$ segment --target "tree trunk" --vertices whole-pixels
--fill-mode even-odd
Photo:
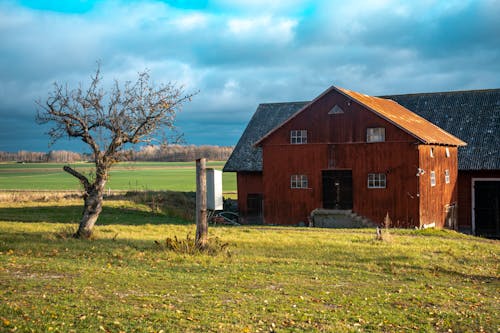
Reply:
[[[102,210],[103,198],[103,192],[104,184],[101,189],[96,186],[89,192],[91,193],[86,193],[84,199],[84,208],[82,217],[77,231],[74,236],[76,238],[88,239],[92,236],[93,228]]]
[[[68,166],[66,166],[62,169],[79,179],[84,188],[84,208],[81,220],[77,231],[74,235],[75,238],[89,239],[92,236],[93,228],[102,210],[104,189],[108,178],[108,167],[103,163],[96,163],[96,180],[91,184],[85,176]]]

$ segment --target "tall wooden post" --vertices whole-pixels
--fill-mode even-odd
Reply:
[[[196,246],[201,249],[207,248],[208,240],[208,233],[207,210],[206,180],[206,158],[201,158],[196,160]]]

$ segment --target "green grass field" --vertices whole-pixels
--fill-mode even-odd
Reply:
[[[107,188],[114,190],[125,190],[129,191],[154,190],[195,191],[195,162],[128,162],[118,164],[112,168]],[[80,185],[77,179],[62,170],[64,164],[48,163],[33,163],[29,164],[11,163],[0,163],[0,190],[80,190]],[[224,192],[236,192],[236,177],[234,173],[223,173],[223,184]],[[85,174],[92,169],[92,163],[77,163],[70,165]],[[207,167],[222,169],[224,162],[208,162]]]
[[[81,202],[76,200],[37,202],[0,203],[0,332],[315,332],[498,332],[500,328],[500,242],[468,236],[449,231],[425,230],[394,230],[382,241],[375,240],[375,231],[370,229],[322,229],[275,227],[210,227],[209,235],[229,244],[229,252],[215,256],[178,254],[161,249],[154,243],[174,236],[185,238],[188,233],[194,234],[195,226],[160,213],[154,213],[146,206],[121,199],[107,201],[97,228],[97,238],[89,242],[67,238],[81,212]]]

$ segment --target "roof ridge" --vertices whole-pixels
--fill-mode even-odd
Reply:
[[[305,103],[309,103],[312,101],[293,101],[289,102],[269,102],[259,103],[259,105],[270,105],[287,104],[296,104]]]
[[[483,93],[488,92],[500,92],[500,88],[491,88],[487,89],[483,89],[465,90],[445,91],[437,92],[429,92],[413,93],[393,94],[389,94],[377,96],[374,97],[384,98],[388,98],[394,96],[413,96],[432,95],[436,95],[451,94],[449,95],[464,93],[475,93],[479,92]]]

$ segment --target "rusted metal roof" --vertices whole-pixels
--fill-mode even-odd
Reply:
[[[342,88],[334,87],[334,89],[349,97],[354,101],[357,102],[388,121],[392,123],[417,139],[426,144],[436,144],[456,146],[466,146],[465,142],[449,133],[422,117],[407,109],[393,100],[370,96]]]

